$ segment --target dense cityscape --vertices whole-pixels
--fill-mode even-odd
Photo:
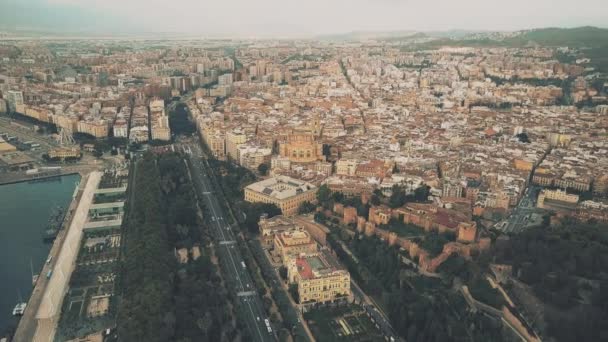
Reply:
[[[30,263],[33,288],[19,291],[19,300],[10,302],[14,317],[0,324],[2,341],[608,341],[608,68],[608,28],[580,27],[491,32],[449,33],[358,34],[301,39],[247,39],[61,38],[0,31],[0,184],[44,183],[79,174],[72,198],[53,211],[47,227],[40,227],[40,242],[49,245],[48,259]]]

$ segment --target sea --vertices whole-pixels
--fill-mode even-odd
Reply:
[[[32,267],[34,274],[38,274],[47,258],[51,245],[43,242],[43,235],[51,215],[59,206],[65,209],[69,206],[77,183],[80,179],[80,175],[67,175],[44,180],[38,180],[34,182],[23,182],[11,184],[0,185],[0,336],[15,329],[19,319],[12,316],[12,310],[19,301],[27,301],[32,291]]]

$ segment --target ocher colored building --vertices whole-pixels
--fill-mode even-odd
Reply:
[[[280,155],[289,158],[290,162],[305,163],[310,163],[319,160],[325,160],[325,159],[322,153],[322,144],[316,140],[312,133],[301,133],[295,131],[288,135],[287,140],[285,143],[280,144],[279,151]]]
[[[299,300],[301,304],[324,303],[332,302],[341,299],[345,300],[351,295],[350,282],[350,275],[335,259],[325,248],[317,253],[300,256],[291,261],[290,267],[288,269],[288,277],[292,283],[296,283],[298,287]]]
[[[256,203],[270,203],[274,204],[282,210],[283,215],[288,216],[296,214],[301,204],[306,201],[313,202],[316,200],[317,187],[312,184],[285,176],[277,176],[250,185],[245,188],[245,201]]]
[[[108,136],[109,126],[105,120],[98,120],[84,121],[85,120],[77,122],[77,131],[81,133],[85,133],[90,135],[96,138],[104,138]]]
[[[564,191],[560,190],[553,190],[543,189],[540,193],[537,200],[537,207],[541,208],[554,209],[573,209],[579,201],[579,196],[575,194],[569,194]]]
[[[282,232],[275,235],[274,242],[274,250],[276,255],[280,256],[284,265],[286,265],[290,259],[296,257],[302,253],[307,254],[317,252],[317,244],[311,237],[309,233],[302,229],[293,229],[291,230]]]
[[[50,150],[48,154],[50,158],[58,158],[62,159],[69,158],[77,158],[81,156],[81,152],[79,148],[77,147],[61,147],[59,148],[54,148]]]

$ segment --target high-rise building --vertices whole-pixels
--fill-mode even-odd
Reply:
[[[247,141],[247,136],[243,131],[239,129],[235,129],[226,133],[226,156],[230,158],[239,162],[238,155],[239,146],[243,144]]]
[[[10,90],[7,92],[8,112],[12,112],[16,111],[17,107],[23,105],[24,103],[23,91]]]
[[[218,78],[218,85],[232,85],[233,81],[233,77],[232,73],[225,73],[227,74],[220,75]]]

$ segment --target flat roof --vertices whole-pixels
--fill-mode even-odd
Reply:
[[[12,152],[10,153],[1,154],[0,157],[0,161],[10,166],[12,165],[16,165],[32,163],[34,160],[28,156],[20,152]]]
[[[121,186],[123,187],[107,188],[97,189],[95,192],[95,194],[104,194],[120,192],[126,192],[127,186]]]
[[[343,271],[345,270],[327,250],[322,250],[313,254],[302,255],[296,259],[296,264],[301,277],[305,279],[311,279],[323,277],[332,274],[337,271]]]
[[[122,219],[115,219],[117,220],[97,221],[90,221],[85,223],[83,228],[86,229],[105,228],[120,227],[122,223]]]
[[[307,192],[317,190],[316,186],[310,183],[289,177],[285,176],[277,176],[254,183],[245,188],[277,199],[284,199],[298,195]]]
[[[93,204],[90,206],[90,210],[98,209],[113,208],[120,208],[124,207],[124,201],[120,201],[122,202],[115,202],[103,203]]]

